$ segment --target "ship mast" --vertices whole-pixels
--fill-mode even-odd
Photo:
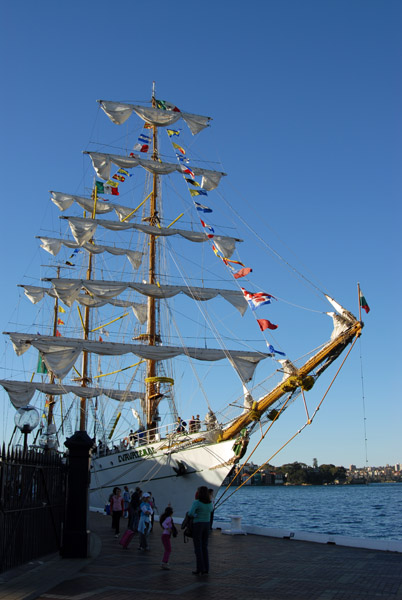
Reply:
[[[155,415],[156,405],[154,399],[156,395],[156,388],[153,380],[156,375],[156,361],[149,359],[146,364],[146,430],[154,430],[156,426]],[[148,297],[147,306],[147,335],[148,345],[154,346],[156,342],[156,306],[154,297]],[[150,225],[155,226],[158,224],[157,201],[157,192],[158,180],[157,175],[153,174],[152,189],[150,200],[150,212],[149,219]],[[155,284],[156,248],[156,237],[151,234],[149,244],[148,284]],[[157,128],[154,124],[153,129],[153,149],[152,160],[158,161],[158,149]],[[152,99],[152,107],[156,108],[155,91],[155,82],[153,82]]]
[[[54,395],[48,395],[48,411],[47,426],[51,425],[53,422],[53,415],[55,402]],[[56,294],[54,305],[53,331],[53,336],[56,337],[57,333],[58,309],[59,307],[58,298]],[[51,370],[50,375],[50,384],[54,384],[55,378],[54,374]],[[57,267],[57,278],[61,277],[60,276],[60,266]]]
[[[81,383],[81,387],[87,387],[87,385],[90,381],[88,374],[88,370],[89,360],[87,351],[83,351]],[[86,398],[80,398],[79,421],[79,427],[80,431],[86,431]],[[82,325],[83,327],[83,339],[87,340],[89,335],[90,307],[85,305],[84,318]],[[93,260],[92,252],[89,252],[88,264],[86,276],[86,281],[91,280],[92,276]],[[95,183],[92,195],[94,202],[93,212],[90,218],[95,219],[96,214],[97,194],[97,189]],[[91,239],[89,243],[93,243],[93,239]]]

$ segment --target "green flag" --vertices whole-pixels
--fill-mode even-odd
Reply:
[[[38,358],[37,369],[37,373],[41,373],[44,374],[48,373],[47,367],[42,358],[42,356],[39,352]]]

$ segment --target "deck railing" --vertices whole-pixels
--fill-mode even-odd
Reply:
[[[104,442],[100,441],[93,453],[98,456],[115,453],[145,445],[165,439],[180,438],[184,436],[189,437],[200,432],[214,429],[220,426],[216,422],[208,424],[207,422],[199,420],[192,424],[190,419],[188,420],[183,420],[185,424],[180,428],[177,422],[172,423],[148,430],[142,431],[138,430],[129,434],[118,442],[112,445],[105,444]]]

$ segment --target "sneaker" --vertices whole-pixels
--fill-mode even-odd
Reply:
[[[115,538],[118,538],[119,536],[119,534],[115,534]]]
[[[163,563],[162,561],[161,566],[161,568],[165,570],[169,570],[170,568],[168,564],[169,563]]]

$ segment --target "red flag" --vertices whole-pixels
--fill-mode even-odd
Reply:
[[[233,273],[234,278],[236,279],[241,278],[247,275],[252,272],[252,269],[250,268],[245,267],[236,272]]]
[[[59,318],[57,321],[57,324],[62,325],[64,325],[64,321],[63,320]]]
[[[263,330],[269,329],[273,330],[277,329],[278,326],[273,324],[268,320],[264,319],[257,319],[257,321],[262,332]]]
[[[57,330],[56,331],[56,337],[62,337],[61,333]]]

